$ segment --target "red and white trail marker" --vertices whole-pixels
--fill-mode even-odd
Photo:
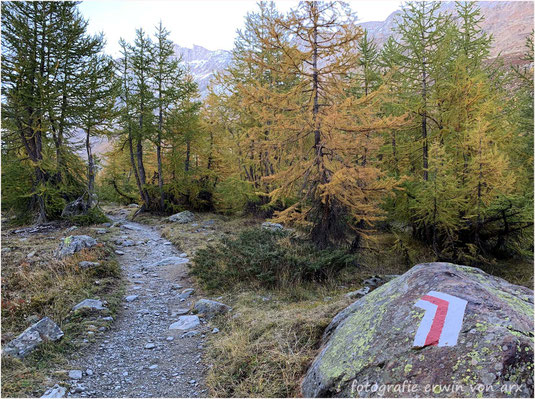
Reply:
[[[455,346],[462,326],[467,301],[451,295],[435,291],[431,291],[425,295],[413,305],[426,310],[416,334],[413,345],[420,347],[432,345],[441,347],[446,346]]]

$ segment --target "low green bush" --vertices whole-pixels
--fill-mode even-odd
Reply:
[[[255,228],[242,231],[236,239],[224,238],[217,244],[198,251],[193,260],[192,272],[208,290],[215,290],[227,288],[243,283],[269,288],[284,287],[308,281],[323,281],[334,276],[347,267],[354,267],[356,263],[354,255],[339,249],[319,250],[310,242],[294,236],[286,231],[272,231]]]
[[[108,217],[97,207],[93,207],[84,214],[71,217],[69,220],[73,223],[79,226],[86,226],[108,222],[110,221]]]

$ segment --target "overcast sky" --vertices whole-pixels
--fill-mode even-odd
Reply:
[[[89,20],[89,33],[104,32],[107,42],[106,52],[116,57],[119,53],[118,41],[122,37],[129,41],[133,39],[136,27],[142,27],[148,32],[152,33],[156,24],[161,20],[166,28],[171,31],[171,39],[177,44],[184,47],[190,47],[194,44],[199,45],[211,50],[223,49],[231,50],[233,46],[236,30],[242,28],[244,15],[249,11],[257,10],[256,0],[102,0],[85,0],[80,5],[80,9],[85,18]],[[382,21],[392,12],[400,7],[401,1],[381,0],[373,1],[349,1],[360,21]],[[277,2],[277,8],[282,11],[287,11],[296,5],[297,1],[286,0]]]

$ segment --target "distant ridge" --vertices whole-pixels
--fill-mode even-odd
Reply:
[[[508,62],[515,62],[525,50],[525,40],[533,28],[534,8],[534,3],[527,1],[516,2],[512,1],[482,1],[478,3],[485,19],[482,24],[483,29],[488,33],[493,35],[494,41],[490,56],[495,57],[500,53],[507,58]],[[231,60],[231,52],[226,50],[209,50],[196,44],[191,48],[175,45],[175,52],[177,56],[181,54],[184,62],[189,68],[195,80],[199,85],[199,90],[203,98],[207,93],[207,86],[214,73],[222,71],[228,66]],[[392,33],[396,19],[401,11],[397,10],[388,16],[385,21],[364,22],[360,24],[363,28],[367,29],[380,48]],[[455,8],[453,1],[442,2],[441,11],[446,12],[453,12]]]

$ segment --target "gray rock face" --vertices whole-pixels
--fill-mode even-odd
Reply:
[[[533,291],[487,274],[479,269],[445,263],[419,264],[403,275],[385,284],[353,303],[334,318],[324,333],[322,349],[307,372],[301,386],[303,397],[316,397],[381,396],[360,391],[359,387],[367,383],[390,387],[409,381],[416,390],[400,392],[391,391],[384,396],[422,397],[431,395],[426,387],[438,384],[445,386],[454,383],[462,388],[452,396],[475,396],[469,385],[484,384],[494,387],[494,393],[485,392],[485,396],[504,396],[499,391],[506,383],[523,382],[519,391],[512,390],[512,397],[533,397]]]
[[[82,261],[77,265],[82,269],[86,269],[95,267],[100,266],[100,263],[98,262]]]
[[[189,330],[194,328],[200,325],[200,321],[198,317],[199,316],[192,315],[188,315],[190,316],[179,316],[178,321],[170,325],[169,329],[172,330]]]
[[[282,231],[284,228],[281,224],[277,223],[268,222],[264,222],[263,224],[262,222],[261,228],[264,229],[274,231]]]
[[[200,299],[194,304],[194,309],[197,313],[202,314],[208,319],[210,319],[218,315],[226,313],[232,309],[227,305],[216,301],[205,299]]]
[[[191,222],[195,219],[195,217],[193,213],[189,211],[184,211],[173,215],[168,218],[168,221],[183,224]]]
[[[73,311],[76,311],[81,309],[96,310],[102,310],[106,309],[103,304],[100,300],[90,299],[85,299],[73,307]]]
[[[188,263],[190,259],[183,257],[169,257],[155,263],[150,266],[151,267],[158,267],[170,265]]]
[[[129,203],[128,208],[139,208],[139,205],[134,203],[130,204]]]
[[[62,387],[57,384],[47,390],[41,397],[42,398],[61,398],[65,397],[66,393],[66,388]]]
[[[4,355],[9,355],[21,358],[25,357],[29,353],[34,350],[37,346],[46,341],[56,341],[63,337],[64,334],[58,326],[49,317],[45,317],[38,322],[27,329],[16,338],[10,342],[4,347],[3,352]]]
[[[85,248],[90,248],[96,245],[97,241],[93,238],[89,236],[85,235],[81,235],[77,236],[68,236],[61,242],[59,247],[56,252],[56,256],[60,259],[70,256],[79,251]]]

